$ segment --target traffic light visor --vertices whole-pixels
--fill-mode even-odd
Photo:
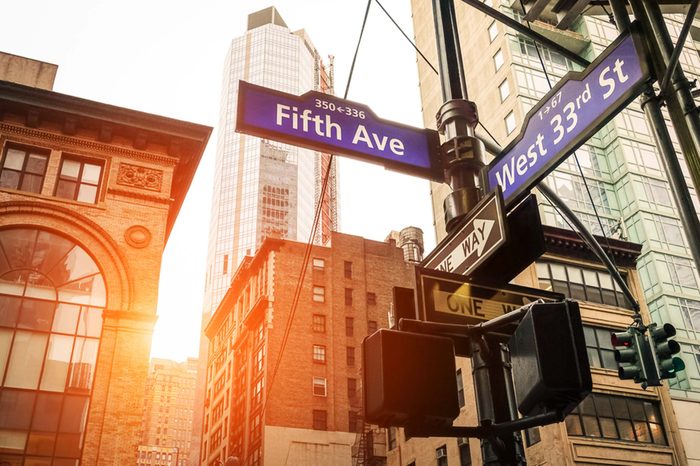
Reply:
[[[628,347],[632,346],[634,336],[630,333],[626,332],[611,332],[611,342],[614,347],[620,346],[624,346]]]

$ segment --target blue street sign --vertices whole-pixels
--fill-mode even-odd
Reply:
[[[498,156],[486,167],[487,191],[491,191],[498,185],[502,190],[506,208],[513,206],[560,163],[595,133],[643,90],[650,76],[644,47],[638,32],[633,32],[619,38],[602,54],[582,72],[570,72],[528,113],[519,136]]]
[[[380,119],[366,106],[313,90],[299,97],[239,80],[239,92],[236,131],[308,148],[322,152],[350,156],[369,162],[378,163],[393,170],[442,182],[444,177],[440,159],[440,143],[437,131],[417,128]]]

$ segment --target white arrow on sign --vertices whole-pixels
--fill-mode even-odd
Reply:
[[[499,192],[494,191],[475,208],[457,231],[441,242],[429,256],[423,261],[422,266],[431,269],[454,273],[469,274],[506,240],[505,228],[502,210],[502,198]]]

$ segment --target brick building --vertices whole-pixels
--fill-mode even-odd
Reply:
[[[0,463],[12,465],[114,465],[134,463],[142,412],[142,397],[147,371],[156,306],[161,255],[211,132],[211,128],[61,94],[51,90],[57,66],[0,53],[1,80],[0,93]]]
[[[361,417],[360,372],[361,344],[364,337],[378,328],[387,326],[393,286],[412,286],[414,270],[394,241],[379,242],[333,232],[330,247],[312,246],[298,294],[297,285],[307,245],[293,241],[267,238],[255,256],[246,258],[236,272],[230,288],[206,329],[210,349],[207,367],[206,399],[200,465],[210,465],[234,455],[247,465],[281,464],[310,465],[319,464],[352,465],[353,448],[365,430]]]
[[[189,357],[184,363],[162,359],[152,359],[146,385],[142,425],[137,465],[160,465],[187,466],[191,448],[194,398],[198,359]]]

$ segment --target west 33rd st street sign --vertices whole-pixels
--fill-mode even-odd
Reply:
[[[629,34],[621,36],[602,54],[582,72],[570,72],[528,113],[520,135],[497,157],[487,166],[487,190],[492,190],[497,186],[501,187],[507,210],[521,199],[542,179],[640,93],[647,84],[650,76],[644,47],[638,32],[634,31]]]

